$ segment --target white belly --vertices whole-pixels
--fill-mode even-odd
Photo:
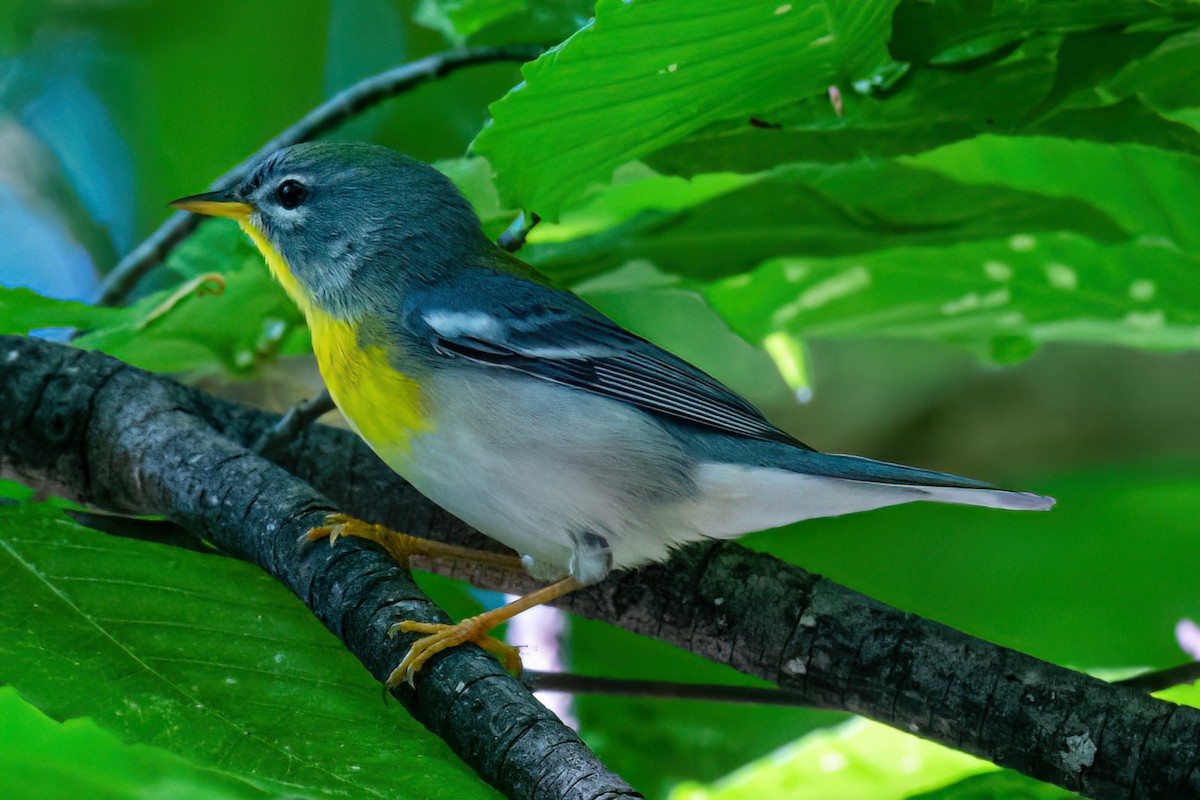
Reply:
[[[511,372],[487,372],[467,368],[448,376],[436,373],[422,384],[434,428],[413,436],[410,449],[379,453],[384,460],[430,499],[474,527],[532,560],[531,572],[544,580],[570,574],[586,584],[603,579],[610,569],[629,568],[666,558],[672,547],[706,538],[727,538],[804,519],[837,515],[922,500],[1015,508],[1047,507],[1044,498],[991,490],[903,485],[811,475],[767,466],[706,462],[690,457],[656,419],[622,403]]]
[[[415,437],[408,453],[380,453],[388,463],[430,499],[474,527],[537,562],[539,578],[572,573],[584,583],[602,579],[608,568],[625,568],[664,558],[672,546],[701,536],[690,523],[680,530],[686,516],[678,512],[692,492],[693,465],[676,442],[652,417],[617,402],[512,373],[488,374],[470,369],[450,375],[434,375],[428,384],[428,401],[436,427]],[[589,554],[580,542],[601,537],[612,554]],[[603,563],[586,563],[593,555]]]

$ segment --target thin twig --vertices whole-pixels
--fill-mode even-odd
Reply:
[[[701,684],[635,679],[624,679],[583,675],[572,673],[525,670],[521,677],[530,691],[549,691],[573,694],[591,694],[676,700],[695,700],[718,703],[813,707],[811,702],[796,694],[776,689],[713,684]],[[1200,662],[1192,662],[1167,669],[1146,673],[1113,683],[1151,693],[1200,680]]]
[[[1200,662],[1189,662],[1178,666],[1158,671],[1144,673],[1115,683],[1148,692],[1155,692],[1167,689],[1178,685],[1194,683],[1200,679]]]
[[[528,234],[540,221],[540,217],[535,213],[529,213],[521,212],[505,231],[501,233],[497,240],[498,246],[510,253],[516,252],[525,244]]]
[[[211,191],[226,188],[243,178],[259,160],[281,148],[315,138],[383,100],[402,93],[423,83],[444,77],[463,67],[509,61],[525,62],[537,58],[543,50],[540,46],[521,45],[504,47],[478,47],[440,53],[399,66],[363,80],[332,97],[264,145],[253,155],[210,184]],[[98,304],[110,306],[120,304],[145,274],[164,261],[168,254],[200,224],[203,218],[185,211],[173,214],[151,235],[118,263],[101,284]]]
[[[323,415],[336,407],[327,389],[323,389],[320,393],[303,400],[292,406],[272,429],[264,433],[254,445],[252,449],[262,457],[271,459],[278,454],[278,450],[290,443],[303,429]]]
[[[521,677],[531,691],[553,691],[574,694],[597,694],[677,700],[695,700],[724,703],[793,706],[810,706],[800,696],[776,689],[712,684],[697,684],[650,680],[628,679],[580,675],[571,673],[525,670]]]

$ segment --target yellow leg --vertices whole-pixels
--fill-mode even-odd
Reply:
[[[365,539],[380,545],[401,565],[408,568],[411,556],[418,555],[434,558],[451,558],[516,570],[523,569],[519,557],[457,546],[420,538],[390,530],[384,526],[368,523],[344,514],[327,515],[324,525],[312,528],[301,537],[301,542],[314,542],[327,537],[332,546],[340,536],[352,536]]]
[[[487,635],[490,630],[530,608],[559,598],[581,587],[576,579],[569,577],[522,597],[500,608],[469,618],[453,625],[402,621],[389,628],[389,635],[400,633],[422,633],[429,634],[417,640],[387,680],[387,686],[393,687],[404,681],[412,683],[413,677],[431,657],[444,650],[469,641],[496,655],[510,672],[519,673],[521,666],[519,650]]]

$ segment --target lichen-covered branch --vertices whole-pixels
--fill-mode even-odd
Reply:
[[[227,552],[257,564],[293,590],[379,680],[386,677],[415,637],[387,637],[388,626],[400,619],[449,622],[387,554],[353,540],[301,547],[296,540],[335,506],[301,479],[262,459],[213,428],[197,393],[104,356],[30,339],[2,337],[0,345],[0,473],[79,500],[115,510],[164,514]],[[487,780],[511,798],[629,798],[641,796],[602,765],[585,745],[493,660],[474,647],[462,647],[434,660],[418,674],[415,688],[401,687],[392,692],[422,723],[442,738]]]
[[[615,576],[559,603],[579,613],[667,641],[773,682],[816,706],[856,712],[1094,798],[1200,798],[1200,711],[1154,699],[1134,688],[1111,684],[1034,659],[883,604],[799,568],[728,542],[682,549],[669,563]],[[26,423],[47,431],[36,453],[13,448],[11,436],[0,430],[0,465],[36,481],[53,479],[62,493],[129,510],[155,511],[132,502],[129,486],[138,476],[119,475],[123,465],[106,460],[107,471],[71,469],[72,441],[53,435],[92,406],[95,419],[108,407],[79,375],[113,367],[111,359],[79,353],[71,361],[75,377],[48,372],[44,359],[65,360],[58,345],[8,338],[0,340],[0,408],[28,402],[52,380],[71,385],[60,398],[74,409]],[[430,503],[387,469],[349,432],[311,425],[277,455],[280,465],[350,513],[416,534],[475,546],[498,547]],[[173,401],[199,415],[187,424],[208,426],[242,447],[257,441],[279,418],[202,395],[128,368],[144,387],[168,387]],[[529,579],[479,567],[433,563],[436,570],[466,578],[481,586],[515,592],[530,588]],[[158,505],[187,504],[186,497],[163,496]],[[239,468],[269,469],[266,464],[246,458]],[[4,352],[18,352],[17,360],[5,363]],[[195,526],[187,511],[176,516]]]

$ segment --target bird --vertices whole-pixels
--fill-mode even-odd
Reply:
[[[705,372],[618,324],[488,238],[474,209],[448,178],[431,166],[379,145],[345,142],[308,142],[276,150],[229,188],[177,199],[171,205],[191,212],[234,219],[257,247],[273,275],[307,318],[316,359],[330,395],[355,431],[389,467],[432,501],[518,554],[506,557],[421,540],[337,513],[306,535],[308,541],[352,535],[380,543],[401,562],[414,553],[471,557],[521,569],[550,584],[507,605],[450,625],[400,621],[390,632],[422,633],[387,680],[389,686],[412,680],[429,658],[450,647],[474,641],[518,669],[516,650],[488,636],[488,631],[518,613],[625,570],[664,560],[682,544],[725,539],[805,520],[922,501],[1018,510],[1047,510],[1054,498],[1002,489],[968,478],[855,456],[818,452],[768,420],[756,407]]]

